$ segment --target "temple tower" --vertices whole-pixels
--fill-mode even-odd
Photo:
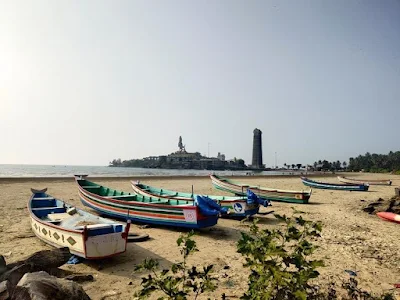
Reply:
[[[259,169],[264,168],[262,157],[262,131],[256,128],[253,132],[254,136],[253,137],[253,145],[252,162],[252,166],[253,168],[257,168]]]

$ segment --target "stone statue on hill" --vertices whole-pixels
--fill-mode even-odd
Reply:
[[[182,142],[182,138],[180,135],[178,144],[179,150],[179,152],[186,152],[185,148],[185,144],[184,146]]]

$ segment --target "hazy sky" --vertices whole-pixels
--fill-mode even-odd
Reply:
[[[331,1],[110,1],[18,1],[0,1],[0,163],[105,165],[114,158],[128,159],[176,152],[180,134],[188,151],[207,153],[210,142],[210,155],[225,153],[228,158],[239,157],[251,164],[253,128],[262,129],[264,162],[268,167],[274,164],[276,151],[278,163],[312,163],[317,159],[342,160],[367,152],[383,153],[399,150],[400,94],[400,1],[393,0]]]

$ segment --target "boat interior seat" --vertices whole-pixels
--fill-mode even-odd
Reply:
[[[89,188],[96,189],[100,188],[102,187],[98,185],[95,185],[91,186],[80,186],[85,189],[91,189]]]
[[[39,208],[32,208],[32,212],[38,217],[40,218],[51,215],[51,214],[66,213],[66,208],[62,207],[43,207]]]
[[[32,208],[33,211],[42,210],[53,210],[62,209],[66,210],[65,209],[64,207],[56,207],[52,206],[50,207],[38,207]]]
[[[33,200],[55,200],[55,198],[53,197],[34,197]]]

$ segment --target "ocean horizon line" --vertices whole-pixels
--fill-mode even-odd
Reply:
[[[127,177],[150,176],[206,176],[212,173],[223,176],[270,175],[291,175],[301,174],[303,171],[295,170],[282,170],[262,171],[240,170],[209,170],[187,169],[169,169],[126,167],[92,166],[85,166],[79,165],[75,166],[71,165],[46,165],[0,164],[0,177],[5,178],[50,177],[48,178],[63,177],[70,177],[79,174],[86,174],[95,177]]]

